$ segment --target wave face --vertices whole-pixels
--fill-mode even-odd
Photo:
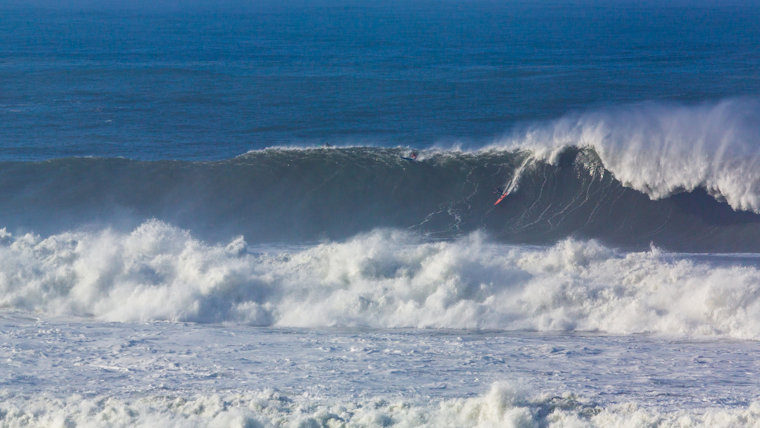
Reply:
[[[114,231],[64,233],[43,239],[33,235],[13,237],[5,233],[0,251],[0,303],[2,307],[58,315],[92,316],[109,321],[175,320],[207,323],[230,322],[264,326],[300,327],[461,328],[555,331],[601,331],[620,334],[658,332],[680,335],[722,335],[755,339],[760,337],[760,270],[751,264],[709,262],[674,256],[654,250],[621,254],[594,242],[563,241],[551,247],[508,246],[487,242],[480,232],[449,242],[425,242],[409,232],[378,231],[343,242],[282,249],[248,248],[241,237],[225,245],[208,246],[180,229],[153,220],[125,235]]]
[[[126,232],[153,218],[190,230],[198,238],[218,242],[243,234],[248,243],[297,242],[344,239],[379,228],[407,229],[432,239],[449,239],[483,229],[490,237],[506,243],[551,245],[567,238],[594,239],[613,247],[642,250],[652,244],[668,250],[695,252],[760,252],[760,158],[757,151],[760,121],[758,103],[748,99],[693,107],[655,105],[570,117],[522,131],[496,145],[474,151],[426,149],[420,152],[421,163],[405,160],[412,150],[401,148],[349,147],[326,149],[272,148],[217,162],[158,161],[152,162],[121,159],[74,158],[37,162],[8,162],[0,164],[0,224],[13,232],[49,235],[81,227],[109,227]],[[510,192],[503,202],[494,207],[496,186]]]
[[[722,103],[689,107],[653,104],[568,117],[518,132],[500,143],[474,151],[428,149],[420,152],[421,163],[402,159],[412,152],[403,148],[348,147],[333,149],[272,148],[217,162],[159,161],[152,162],[121,159],[74,158],[37,162],[6,162],[0,164],[0,224],[12,231],[28,231],[48,235],[85,225],[108,226],[127,231],[153,217],[192,231],[194,235],[206,240],[224,240],[243,234],[249,242],[305,242],[326,239],[344,239],[373,229],[387,227],[412,230],[434,239],[448,239],[480,229],[506,243],[552,244],[566,238],[595,239],[607,245],[635,249],[647,249],[651,243],[669,250],[699,252],[760,252],[760,103],[753,100],[729,100]],[[496,186],[508,190],[509,195],[500,205],[494,206]]]

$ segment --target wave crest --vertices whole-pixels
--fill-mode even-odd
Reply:
[[[655,199],[662,199],[677,193],[702,188],[715,197],[726,202],[735,209],[760,213],[760,101],[748,98],[725,100],[717,103],[692,106],[654,103],[567,116],[549,124],[539,125],[519,132],[491,147],[529,150],[538,159],[556,164],[560,153],[568,147],[588,147],[594,149],[606,169],[625,185],[642,192]]]

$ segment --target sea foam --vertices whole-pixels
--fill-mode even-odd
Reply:
[[[89,316],[108,321],[136,321],[169,320],[208,323],[231,322],[262,326],[418,328],[522,329],[546,331],[600,331],[619,334],[659,332],[681,335],[725,335],[744,338],[760,338],[760,271],[757,267],[703,262],[658,251],[619,253],[592,241],[565,240],[551,247],[520,247],[491,243],[483,233],[474,233],[454,241],[429,243],[408,232],[381,229],[343,242],[329,242],[305,247],[248,252],[242,237],[223,245],[208,245],[192,237],[190,233],[154,219],[125,234],[111,230],[70,232],[43,238],[30,234],[14,237],[4,231],[0,251],[0,303],[4,307],[55,315]]]
[[[103,397],[86,398],[76,395],[65,398],[56,398],[41,394],[29,397],[4,394],[0,409],[3,413],[3,426],[50,427],[86,426],[91,427],[232,427],[239,428],[288,427],[440,427],[463,428],[510,427],[598,428],[655,426],[664,428],[693,426],[704,427],[755,427],[760,421],[760,404],[754,402],[743,408],[667,412],[643,408],[633,403],[605,407],[592,404],[571,394],[559,396],[547,394],[530,395],[502,383],[496,383],[484,395],[468,398],[425,401],[380,397],[356,400],[340,400],[329,402],[292,397],[270,390],[228,394],[199,395],[188,397],[166,395],[126,399]]]

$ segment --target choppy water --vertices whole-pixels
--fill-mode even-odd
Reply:
[[[234,326],[152,323],[147,324],[115,323],[93,324],[76,320],[40,320],[9,313],[3,319],[0,352],[6,365],[0,383],[3,388],[3,422],[9,426],[258,426],[643,426],[755,426],[758,415],[756,342],[678,340],[640,336],[568,335],[474,331],[256,329]]]
[[[0,426],[292,426],[611,427],[758,426],[757,340],[760,336],[760,145],[760,8],[752,2],[708,3],[412,1],[365,4],[353,1],[137,3],[27,0],[0,3]],[[497,206],[497,186],[508,194]]]

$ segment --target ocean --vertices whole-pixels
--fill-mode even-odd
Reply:
[[[760,427],[760,4],[752,1],[396,0],[188,1],[0,0],[0,427],[548,427]]]

